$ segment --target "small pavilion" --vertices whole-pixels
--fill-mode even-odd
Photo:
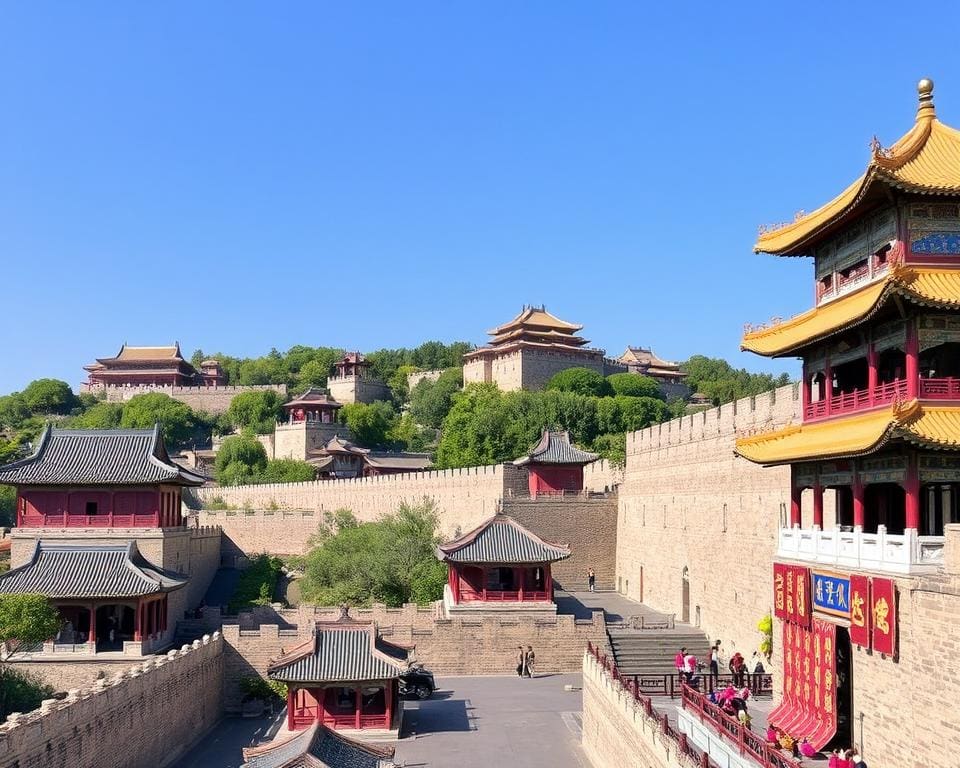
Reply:
[[[369,369],[371,365],[360,352],[357,351],[348,353],[342,358],[334,364],[335,372],[334,377],[347,377],[351,376],[364,377],[369,375]]]
[[[438,546],[437,557],[448,564],[448,583],[445,588],[444,604],[449,612],[458,608],[485,608],[493,604],[500,607],[529,605],[533,609],[549,607],[555,613],[551,564],[570,557],[570,549],[564,545],[547,542],[534,534],[510,516],[498,514],[460,538]]]
[[[287,712],[289,730],[302,730],[318,723],[335,730],[399,732],[402,715],[396,680],[407,670],[407,649],[381,639],[375,624],[354,621],[344,614],[337,622],[317,622],[313,637],[306,642],[291,649],[268,667],[268,677],[288,685]]]
[[[342,405],[321,389],[311,388],[297,398],[283,405],[288,418],[288,423],[310,422],[331,423],[335,422],[337,412]]]
[[[257,746],[243,749],[244,762],[240,768],[396,768],[393,760],[395,748],[384,744],[369,744],[348,738],[318,723],[288,737]]]
[[[572,445],[568,431],[544,430],[541,439],[528,455],[513,461],[514,465],[528,467],[528,480],[530,496],[535,497],[543,495],[561,495],[565,492],[581,492],[584,486],[583,469],[585,465],[598,459],[598,454],[584,451]]]

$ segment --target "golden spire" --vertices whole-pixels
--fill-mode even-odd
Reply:
[[[934,84],[932,80],[928,78],[922,78],[917,85],[919,100],[917,115],[917,119],[934,119],[936,116],[933,100],[933,94]]]

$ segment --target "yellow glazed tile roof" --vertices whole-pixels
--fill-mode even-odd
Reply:
[[[915,400],[905,404],[896,403],[891,407],[843,418],[803,425],[791,425],[778,430],[737,439],[735,453],[750,461],[767,466],[810,460],[848,458],[872,453],[891,439],[900,438],[925,447],[940,449],[960,449],[960,407],[925,407]]]
[[[558,318],[546,311],[544,306],[536,307],[526,307],[512,320],[491,330],[487,331],[488,335],[496,336],[519,327],[527,327],[531,326],[551,328],[563,332],[574,332],[582,330],[583,326],[569,323]]]
[[[938,121],[932,100],[933,82],[923,79],[919,85],[919,105],[915,123],[911,130],[888,149],[883,149],[875,141],[871,159],[864,174],[832,200],[814,211],[785,226],[761,233],[753,251],[781,255],[799,255],[815,236],[853,211],[877,182],[909,191],[923,193],[960,194],[960,132]]]
[[[766,356],[777,356],[791,353],[809,344],[867,320],[893,295],[900,296],[914,303],[941,308],[960,308],[960,269],[917,268],[896,264],[884,279],[770,327],[745,333],[741,343],[741,349]]]

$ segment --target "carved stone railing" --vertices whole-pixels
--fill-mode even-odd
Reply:
[[[777,557],[831,566],[904,574],[927,573],[942,568],[945,537],[939,536],[919,536],[916,530],[909,529],[903,534],[888,534],[884,526],[879,526],[877,533],[867,533],[860,530],[845,531],[840,529],[798,528],[781,528],[778,533]]]

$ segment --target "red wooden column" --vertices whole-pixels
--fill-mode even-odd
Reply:
[[[90,630],[88,634],[88,642],[92,643],[95,652],[96,646],[96,605],[89,605],[90,621]]]
[[[288,720],[288,730],[293,731],[294,729],[294,711],[295,695],[296,689],[292,686],[288,688],[287,698]]]
[[[553,601],[553,587],[551,565],[548,563],[544,565],[544,582],[545,590],[550,601]]]
[[[789,528],[799,527],[801,524],[801,506],[802,488],[792,485],[791,490]]]
[[[136,641],[142,641],[142,630],[141,626],[142,616],[142,600],[138,600],[135,616],[134,639]]]
[[[853,498],[853,522],[855,529],[862,530],[865,518],[865,488],[860,478],[858,466],[854,462],[853,471],[852,496]]]
[[[911,452],[908,458],[904,487],[905,493],[905,529],[919,530],[920,516],[920,488],[919,475],[916,454]]]
[[[802,406],[802,415],[801,420],[805,419],[809,405],[811,401],[811,387],[810,378],[805,364],[802,368],[801,390]]]
[[[360,687],[355,688],[355,727],[358,731],[361,727],[362,692]]]
[[[393,701],[394,692],[393,687],[393,680],[386,680],[384,691],[385,702],[386,728],[390,730],[392,723]]]
[[[813,486],[813,525],[819,527],[822,531],[823,525],[823,489],[821,485],[818,472],[818,474]]]
[[[832,367],[829,355],[827,355],[825,360],[824,379],[825,415],[830,416],[832,411],[832,394],[833,390],[832,375]]]
[[[483,601],[487,601],[487,585],[488,581],[487,574],[487,568],[481,568],[482,586],[482,591],[481,596]]]
[[[919,393],[919,343],[915,320],[907,319],[905,353],[906,362],[905,367],[907,399],[912,400],[917,398]]]
[[[524,577],[525,569],[521,567],[513,569],[515,583],[518,588],[518,600],[523,603],[524,600],[524,583],[525,579]]]
[[[876,390],[878,383],[878,355],[872,340],[868,345],[867,363],[868,363],[868,394],[870,403],[873,404],[875,400]]]

